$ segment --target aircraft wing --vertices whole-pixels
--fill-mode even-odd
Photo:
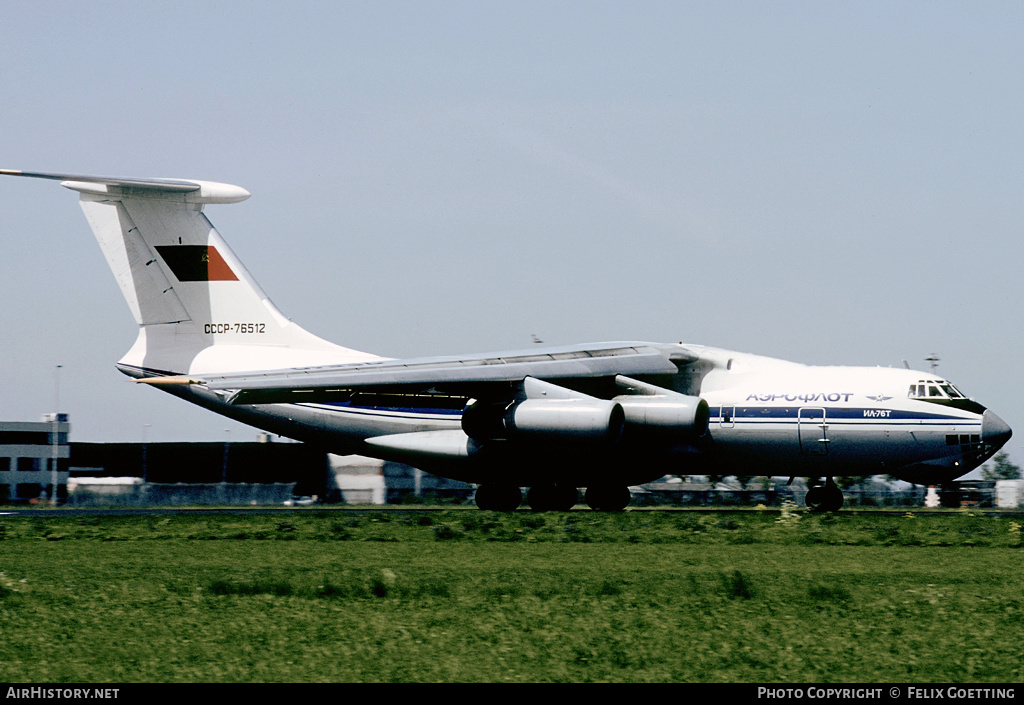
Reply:
[[[138,380],[152,384],[201,383],[211,389],[235,391],[230,401],[236,404],[293,403],[308,401],[329,401],[334,397],[343,398],[353,389],[376,389],[401,388],[442,389],[450,393],[466,391],[468,396],[486,386],[519,382],[528,377],[545,380],[626,376],[676,374],[681,366],[695,361],[698,356],[682,347],[642,343],[611,343],[603,344],[465,356],[383,360],[373,362],[267,371],[200,375],[194,377],[159,377]]]

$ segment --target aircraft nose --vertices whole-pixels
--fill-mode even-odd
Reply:
[[[986,410],[983,415],[982,420],[982,438],[984,443],[992,445],[997,449],[1002,447],[1010,438],[1012,434],[1011,428],[998,416],[990,410]]]

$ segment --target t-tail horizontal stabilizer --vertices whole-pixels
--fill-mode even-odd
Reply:
[[[0,175],[8,175],[61,181],[64,186],[73,190],[101,194],[114,194],[116,188],[122,195],[133,190],[147,192],[153,197],[160,193],[168,194],[189,194],[183,200],[193,203],[236,203],[248,199],[251,194],[243,188],[228,184],[207,181],[159,178],[131,178],[47,173],[0,169]]]

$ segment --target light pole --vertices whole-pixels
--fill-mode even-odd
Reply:
[[[148,459],[147,455],[148,447],[148,430],[151,426],[151,424],[143,424],[143,431],[142,456],[142,479],[143,483],[147,483]]]
[[[50,498],[52,506],[57,506],[58,485],[59,477],[58,472],[59,438],[60,376],[60,372],[62,365],[57,364],[55,370],[55,398],[53,420],[53,430],[51,438],[51,447],[52,451],[51,466],[51,494]]]
[[[226,483],[227,476],[228,460],[230,433],[230,429],[225,429],[225,439],[223,456],[222,467],[222,475],[221,482],[222,484]]]

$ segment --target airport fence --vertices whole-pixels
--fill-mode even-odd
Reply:
[[[67,505],[84,507],[95,506],[135,507],[142,506],[250,506],[281,505],[292,500],[295,483],[146,483],[120,487],[115,492],[107,488],[78,488],[68,496]]]

